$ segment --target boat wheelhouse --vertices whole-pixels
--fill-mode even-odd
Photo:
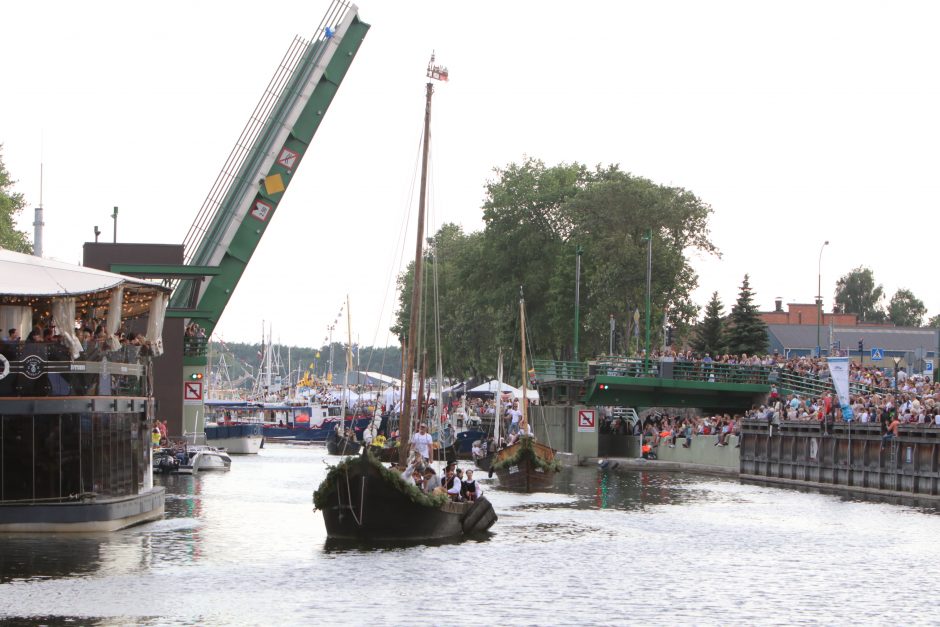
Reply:
[[[164,488],[153,486],[151,442],[155,406],[151,394],[151,359],[163,353],[161,334],[170,290],[162,286],[117,274],[0,250],[0,325],[4,341],[0,343],[0,532],[110,531],[163,516]],[[121,341],[118,334],[124,329],[146,339],[143,343]],[[35,341],[35,329],[54,329],[49,341]]]

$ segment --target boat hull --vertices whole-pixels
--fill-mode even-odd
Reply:
[[[549,488],[554,484],[555,472],[543,466],[554,461],[555,451],[549,447],[533,441],[525,442],[520,441],[497,452],[493,464],[498,466],[500,462],[518,457],[518,461],[507,466],[496,467],[495,471],[500,481],[500,486],[506,489],[530,492],[542,490]],[[535,461],[536,456],[542,461],[541,465]]]
[[[101,498],[78,502],[52,503],[0,504],[0,533],[92,532],[113,531],[161,518],[164,514],[165,492],[163,487],[155,487],[134,495],[111,498]]]
[[[326,481],[335,481],[336,489],[327,495],[322,511],[328,537],[332,539],[372,542],[416,542],[457,539],[483,533],[496,522],[497,517],[490,503],[483,497],[472,503],[459,503],[449,502],[436,506],[414,502],[408,495],[392,484],[368,458],[362,456],[348,460],[344,470],[332,470]]]
[[[316,441],[325,442],[336,429],[337,420],[331,419],[318,426],[306,426],[296,425],[289,427],[264,424],[263,433],[266,439],[277,439],[299,441]],[[359,435],[372,421],[372,417],[358,417],[351,421],[347,420],[347,424],[352,421],[352,427]]]
[[[331,455],[355,455],[359,454],[361,447],[361,443],[345,438],[332,437],[327,440],[327,452]]]
[[[190,458],[190,465],[193,472],[200,471],[208,471],[217,470],[226,471],[230,470],[231,462],[231,458],[224,453],[217,451],[198,451]]]
[[[205,426],[206,443],[217,448],[223,448],[230,454],[257,454],[262,446],[263,440],[262,427],[260,423],[253,424]]]

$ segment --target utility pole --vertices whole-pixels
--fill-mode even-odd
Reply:
[[[573,361],[579,361],[579,318],[580,284],[581,260],[583,249],[581,245],[577,245],[576,250],[575,302],[574,325],[574,334]]]
[[[647,374],[649,373],[650,357],[650,329],[651,307],[651,278],[652,256],[652,228],[647,230],[645,237],[648,243],[647,283],[646,298],[646,324],[644,369]]]
[[[116,243],[117,237],[117,226],[118,208],[116,205],[113,209],[114,211],[111,216],[113,219],[113,243],[117,244]]]

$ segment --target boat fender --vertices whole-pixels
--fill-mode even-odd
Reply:
[[[2,364],[2,372],[0,372],[0,379],[4,378],[9,374],[10,366],[8,359],[4,355],[0,354],[0,364]]]
[[[463,531],[466,533],[472,532],[485,513],[486,509],[484,505],[485,501],[479,500],[474,502],[474,503],[461,522]]]

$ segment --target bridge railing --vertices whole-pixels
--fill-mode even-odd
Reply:
[[[589,376],[588,364],[584,362],[556,361],[551,360],[534,360],[533,364],[538,382],[545,383],[553,381],[582,381]]]
[[[533,365],[538,383],[557,381],[580,381],[597,376],[633,377],[654,377],[685,381],[697,381],[719,383],[771,385],[776,384],[782,393],[791,393],[803,396],[819,397],[827,392],[835,393],[831,378],[826,373],[821,377],[813,373],[803,374],[777,366],[733,364],[651,360],[647,365],[642,358],[632,358],[611,356],[600,358],[591,362],[571,362],[547,360],[534,360]],[[886,394],[894,391],[858,382],[850,382],[850,393],[854,395],[875,393]]]

